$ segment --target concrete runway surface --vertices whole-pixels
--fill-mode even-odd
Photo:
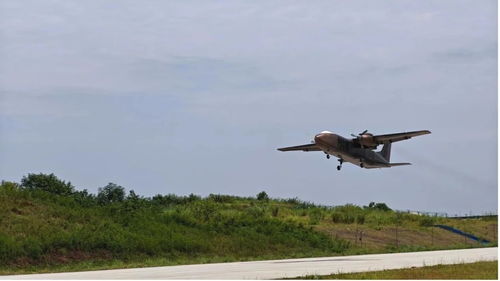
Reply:
[[[470,262],[498,260],[498,247],[484,248],[453,250],[384,254],[311,258],[244,262],[171,266],[129,269],[120,269],[82,272],[1,276],[0,279],[132,279],[274,279],[286,277],[297,277],[314,274],[321,275],[336,273],[344,273],[427,266],[439,264],[470,263]]]

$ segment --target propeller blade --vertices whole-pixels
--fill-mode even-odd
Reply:
[[[363,132],[358,135],[362,135],[368,132],[368,130],[364,130]]]

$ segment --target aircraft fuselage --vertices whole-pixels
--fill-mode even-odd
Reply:
[[[316,135],[314,138],[315,143],[325,154],[337,157],[343,162],[348,162],[364,168],[375,168],[390,167],[389,162],[384,159],[379,153],[370,149],[363,148],[359,145],[354,143],[354,142],[339,135],[329,132],[323,132]]]

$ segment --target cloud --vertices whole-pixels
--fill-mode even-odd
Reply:
[[[492,46],[481,49],[473,48],[450,49],[448,50],[435,53],[431,56],[431,60],[440,63],[449,63],[462,64],[479,63],[485,60],[495,61],[498,59],[497,54],[497,44],[491,44]]]
[[[170,193],[190,192],[256,194],[265,185],[274,196],[298,197],[317,202],[351,202],[364,204],[376,198],[415,208],[442,208],[457,211],[460,205],[472,204],[475,210],[496,209],[489,187],[477,187],[478,199],[470,202],[471,193],[464,184],[464,194],[453,194],[453,204],[431,195],[437,186],[446,195],[447,187],[457,183],[455,176],[463,172],[460,182],[475,185],[474,179],[492,179],[495,175],[496,156],[490,152],[496,145],[497,81],[497,42],[496,1],[393,1],[381,2],[352,0],[307,2],[189,1],[176,2],[156,1],[140,2],[78,1],[4,1],[0,3],[0,31],[2,38],[0,49],[0,112],[2,135],[0,142],[3,159],[13,159],[0,163],[2,174],[16,180],[25,172],[48,170],[89,188],[107,183],[112,178],[145,194],[163,192],[166,185]],[[353,166],[335,174],[335,165],[316,154],[280,154],[274,150],[277,146],[307,143],[314,134],[326,129],[345,135],[368,129],[375,134],[417,129],[432,129],[432,135],[400,145],[416,154],[425,153],[446,159],[440,167],[426,169],[416,165],[404,170],[365,171]],[[465,151],[467,161],[484,165],[473,169],[461,164],[464,154],[456,151]]]

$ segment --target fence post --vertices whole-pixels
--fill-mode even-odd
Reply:
[[[434,243],[434,226],[431,226],[432,239],[431,242],[432,240],[431,244],[433,247]]]

